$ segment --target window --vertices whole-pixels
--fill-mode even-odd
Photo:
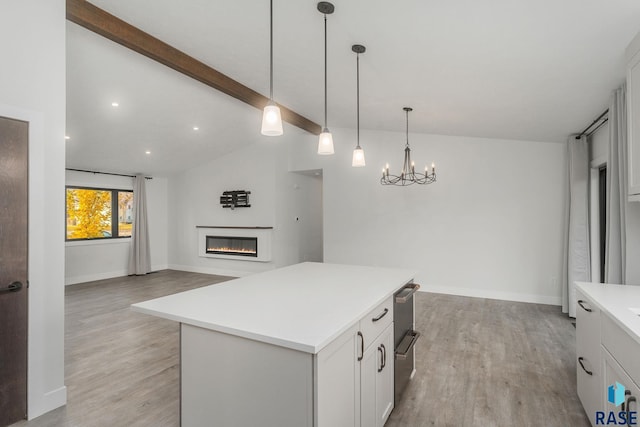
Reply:
[[[123,238],[130,237],[132,230],[132,216],[133,192],[129,190],[106,189],[68,186],[66,190],[66,241],[94,239]]]

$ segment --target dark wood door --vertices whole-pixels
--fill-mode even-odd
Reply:
[[[27,309],[28,298],[27,289],[28,267],[27,247],[28,233],[28,123],[0,117],[0,426],[5,426],[25,418],[27,413]]]

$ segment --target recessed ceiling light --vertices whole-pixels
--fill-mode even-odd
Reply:
[[[114,107],[118,107],[119,105],[119,103],[117,102],[113,102],[110,104]]]
[[[194,126],[193,129],[195,131],[199,130],[199,127],[198,126]]]
[[[152,153],[150,152],[152,151],[147,150],[146,152],[145,150],[145,154],[147,154],[147,155]]]
[[[70,136],[66,135],[65,136],[65,140],[69,140],[70,138]]]

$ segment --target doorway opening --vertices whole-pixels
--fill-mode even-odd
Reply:
[[[297,235],[292,237],[292,241],[297,242],[299,258],[296,262],[323,262],[324,258],[323,253],[323,173],[322,169],[312,170],[296,171],[290,174],[293,184],[292,210],[289,214],[294,223],[293,232]]]
[[[591,264],[591,277],[593,282],[597,282],[604,283],[605,279],[606,228],[606,224],[607,178],[607,167],[606,160],[592,162],[591,168],[590,187],[590,230]]]

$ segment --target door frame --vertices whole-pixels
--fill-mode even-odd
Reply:
[[[51,321],[58,323],[59,319],[49,319],[48,302],[51,297],[51,292],[56,292],[55,285],[48,289],[42,286],[29,286],[28,298],[27,406],[29,420],[65,404],[67,399],[67,392],[64,383],[64,360],[60,360],[60,372],[52,372],[49,365],[37,362],[43,357],[50,357],[51,353],[45,338],[49,334]],[[29,195],[28,200],[28,279],[31,285],[46,283],[47,274],[42,266],[46,264],[46,253],[49,248],[42,244],[42,236],[46,235],[46,209],[43,196],[47,190],[47,182],[45,174],[45,152],[46,142],[45,138],[44,113],[0,103],[0,116],[27,122],[29,127],[28,154],[29,173],[28,180]],[[62,386],[51,390],[51,386],[57,382],[60,374]],[[64,337],[62,333],[60,346],[64,349]],[[64,143],[64,135],[60,135],[61,143]]]

